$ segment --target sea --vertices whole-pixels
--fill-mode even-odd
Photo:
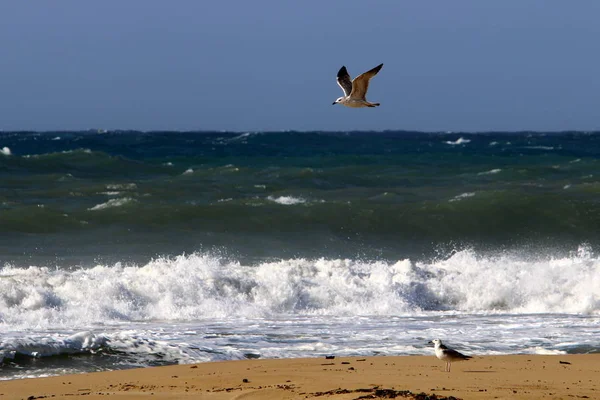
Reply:
[[[88,131],[78,132],[0,132],[0,380],[224,360],[341,356],[371,356],[434,355],[429,341],[437,338],[469,355],[600,353],[600,132],[188,132]]]

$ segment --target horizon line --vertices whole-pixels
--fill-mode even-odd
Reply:
[[[395,133],[428,134],[521,134],[525,133],[540,134],[561,134],[572,133],[595,134],[600,133],[600,129],[587,130],[579,129],[547,130],[533,130],[529,129],[521,130],[484,130],[480,131],[462,130],[418,130],[396,129],[370,130],[296,130],[292,129],[278,130],[238,130],[190,129],[182,130],[160,129],[145,130],[135,129],[111,129],[90,128],[86,129],[75,129],[63,130],[59,129],[43,130],[31,130],[27,129],[11,130],[4,130],[0,129],[0,134],[13,133],[11,134],[28,133],[44,134],[57,133],[87,133],[94,134],[117,133],[221,133],[228,134],[265,133],[269,134],[276,133]]]

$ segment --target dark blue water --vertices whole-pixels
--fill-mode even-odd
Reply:
[[[0,228],[0,264],[83,264],[98,261],[142,261],[163,255],[175,255],[202,250],[218,251],[239,258],[257,260],[297,257],[359,257],[369,259],[426,258],[452,249],[468,247],[488,252],[526,247],[561,252],[583,243],[594,245],[600,238],[600,184],[598,180],[600,145],[600,134],[579,132],[533,133],[309,132],[259,133],[181,132],[118,132],[0,132]]]

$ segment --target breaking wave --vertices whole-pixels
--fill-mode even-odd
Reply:
[[[0,324],[16,327],[62,327],[128,321],[191,321],[214,318],[258,317],[280,315],[406,315],[425,312],[446,312],[571,313],[598,314],[600,310],[600,260],[584,247],[577,254],[563,258],[534,259],[512,255],[482,256],[470,250],[459,251],[442,260],[431,262],[414,262],[408,259],[393,262],[340,259],[290,259],[247,265],[208,254],[183,255],[170,259],[160,258],[142,266],[100,265],[87,269],[64,270],[35,267],[17,268],[6,266],[0,270]]]

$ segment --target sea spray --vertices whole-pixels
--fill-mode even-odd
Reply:
[[[61,327],[124,321],[155,321],[162,320],[193,321],[207,318],[270,317],[277,315],[332,315],[336,316],[385,315],[389,316],[418,314],[430,311],[536,313],[573,313],[596,314],[600,312],[600,260],[591,253],[558,259],[531,259],[508,255],[491,256],[479,255],[470,250],[462,250],[442,260],[431,262],[404,260],[393,262],[340,259],[290,259],[248,265],[202,253],[157,259],[143,266],[116,264],[77,269],[3,267],[0,274],[0,315],[2,324],[26,328],[34,326]]]

